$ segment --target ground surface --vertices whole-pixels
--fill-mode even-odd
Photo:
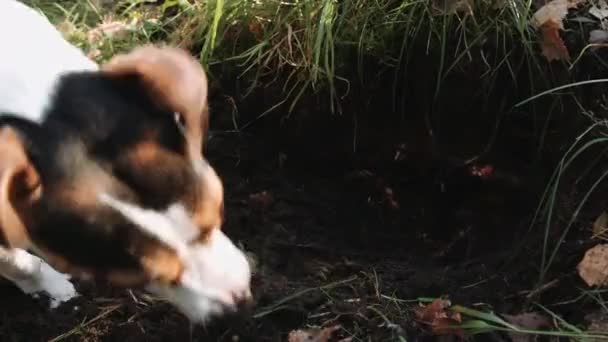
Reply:
[[[523,178],[505,173],[487,181],[473,175],[465,168],[446,173],[444,167],[431,165],[424,169],[397,164],[379,173],[363,169],[323,172],[323,167],[292,162],[289,155],[269,153],[268,147],[253,140],[243,142],[232,136],[217,136],[209,154],[225,182],[228,221],[225,228],[229,235],[251,252],[257,261],[254,290],[257,301],[254,317],[246,320],[221,320],[205,328],[192,328],[184,318],[169,306],[137,292],[117,291],[80,283],[82,297],[49,313],[41,303],[25,296],[6,282],[0,287],[0,341],[286,341],[289,331],[311,325],[342,325],[336,337],[353,337],[353,341],[399,341],[399,335],[411,342],[426,338],[424,330],[414,319],[411,308],[417,305],[416,298],[449,295],[453,302],[475,308],[515,314],[525,310],[526,297],[537,277],[538,245],[524,247],[519,254],[514,253],[527,227],[529,210],[535,206],[534,187]],[[558,270],[559,282],[530,299],[539,299],[567,319],[582,323],[581,303],[552,306],[555,302],[578,295],[575,289],[581,284],[572,268],[586,246],[579,244],[568,244]],[[500,335],[484,336],[500,341]]]
[[[0,341],[285,341],[292,329],[340,324],[335,339],[350,338],[354,341],[415,341],[436,339],[416,321],[414,311],[420,297],[448,296],[456,304],[501,314],[517,314],[538,309],[537,302],[579,328],[586,328],[585,316],[605,302],[598,291],[594,302],[575,270],[585,251],[599,241],[591,239],[590,225],[608,206],[604,186],[589,198],[543,282],[538,284],[543,234],[542,222],[528,231],[531,217],[552,171],[564,151],[589,123],[578,107],[562,107],[564,99],[545,98],[533,102],[541,116],[532,113],[529,107],[500,116],[510,105],[539,91],[526,90],[528,79],[539,71],[523,68],[514,76],[511,69],[503,68],[490,95],[477,93],[484,64],[465,64],[462,72],[444,80],[441,100],[432,98],[439,57],[425,54],[427,41],[424,37],[422,46],[413,45],[408,76],[413,85],[397,92],[404,113],[393,109],[393,70],[380,74],[375,63],[366,69],[368,83],[343,101],[345,114],[339,120],[322,109],[328,106],[314,97],[300,103],[289,121],[278,110],[257,121],[258,116],[284,98],[282,87],[260,87],[243,103],[236,71],[225,74],[220,95],[238,100],[238,127],[263,127],[254,135],[216,134],[210,142],[208,155],[226,185],[227,234],[244,247],[257,260],[253,286],[257,304],[249,320],[219,320],[205,328],[191,327],[185,318],[169,306],[137,291],[120,291],[81,283],[77,284],[83,296],[50,313],[42,302],[23,295],[10,284],[0,278]],[[605,150],[594,151],[562,179],[548,240],[553,247],[597,172],[604,172]],[[570,71],[580,80],[606,77],[605,57],[592,49]],[[599,119],[608,117],[605,85],[587,86],[576,100],[595,111]],[[427,128],[421,119],[429,112],[441,112],[442,158],[435,158],[428,147]],[[232,110],[213,103],[212,129],[233,129]],[[581,49],[588,39],[573,28],[566,36],[567,43]],[[492,149],[477,162],[464,167],[462,160],[478,155],[490,141]],[[495,167],[488,179],[473,175],[471,167]],[[477,340],[507,341],[506,335],[487,334]],[[355,139],[359,154],[355,162],[346,158]],[[497,118],[503,124],[495,142],[493,133]],[[576,20],[576,27],[592,26]],[[446,156],[466,156],[455,161]]]

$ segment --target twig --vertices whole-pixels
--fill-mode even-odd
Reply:
[[[122,307],[122,304],[118,304],[114,306],[101,313],[97,316],[88,321],[83,323],[67,332],[52,339],[47,342],[58,342],[63,340],[68,337],[73,335],[82,329],[86,327],[107,316],[121,307]]]

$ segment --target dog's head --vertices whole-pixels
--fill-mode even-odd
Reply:
[[[236,309],[251,298],[249,265],[244,255],[222,231],[224,198],[222,182],[201,153],[208,120],[206,75],[200,64],[184,51],[167,47],[145,46],[115,57],[97,71],[66,75],[58,83],[44,123],[36,124],[9,117],[0,120],[0,242],[12,247],[32,248],[58,270],[79,277],[105,280],[114,286],[132,287],[141,286],[167,299],[195,322]]]

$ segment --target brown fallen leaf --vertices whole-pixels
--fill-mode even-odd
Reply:
[[[541,54],[550,62],[556,60],[570,60],[570,54],[563,40],[560,35],[560,24],[551,20],[544,23],[539,29],[541,33]]]
[[[444,310],[450,306],[451,306],[451,302],[448,300],[446,300],[439,298],[429,304],[425,306],[420,306],[415,309],[415,314],[417,319],[423,323],[430,322],[438,316],[444,314]]]
[[[594,221],[593,226],[593,237],[607,238],[608,236],[606,236],[608,231],[608,213],[604,212],[602,212],[602,214]]]
[[[539,29],[541,33],[541,54],[550,62],[556,60],[570,60],[569,52],[559,33],[560,27],[561,25],[551,20],[544,23]]]
[[[608,244],[599,244],[588,250],[585,254],[582,260],[578,265],[577,268],[579,275],[585,282],[589,286],[603,286],[608,285]]]
[[[462,329],[451,327],[461,323],[462,319],[459,313],[449,310],[451,303],[449,300],[438,298],[431,303],[425,306],[416,307],[415,312],[416,320],[421,323],[430,327],[431,332],[436,335],[454,335],[458,337],[462,340],[464,339],[464,332]]]
[[[560,30],[563,30],[563,20],[566,16],[569,9],[576,8],[587,0],[551,0],[535,12],[532,23],[541,32],[541,50],[543,55],[550,62],[556,60],[570,60],[570,55],[562,39],[559,34]]]
[[[604,0],[597,0],[599,1],[595,1],[589,9],[589,14],[601,21],[607,18],[608,18],[608,3]]]
[[[573,9],[586,2],[586,0],[553,0],[548,2],[534,13],[532,22],[535,27],[538,28],[540,27],[548,21],[553,21],[559,24],[559,28],[563,30],[563,24],[562,22],[568,13],[568,9]]]
[[[319,329],[320,328],[301,330],[294,330],[289,333],[288,338],[288,342],[328,342],[335,332],[341,328],[338,324],[333,326],[327,327]]]
[[[255,19],[250,22],[248,26],[250,33],[252,33],[256,39],[262,39],[263,29],[262,23],[257,19]]]
[[[135,25],[132,23],[127,23],[123,21],[118,20],[114,20],[111,16],[106,16],[98,25],[87,33],[87,39],[90,44],[94,44],[100,41],[104,37],[123,38],[135,30]]]
[[[510,315],[504,314],[502,315],[506,321],[519,327],[523,329],[533,330],[548,329],[552,328],[551,320],[544,316],[533,312],[528,313],[524,313],[516,315]],[[509,336],[510,336],[513,342],[531,342],[536,340],[534,335],[509,332]]]
[[[473,165],[469,170],[471,174],[471,175],[482,178],[483,179],[487,179],[491,178],[494,173],[494,166],[487,164],[489,165],[478,166],[480,165]]]

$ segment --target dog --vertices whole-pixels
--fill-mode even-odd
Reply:
[[[245,255],[221,230],[224,217],[223,186],[216,172],[203,156],[203,144],[208,127],[207,80],[205,71],[195,58],[183,50],[165,46],[145,45],[115,56],[103,65],[98,65],[67,41],[41,13],[17,1],[3,0],[0,4],[0,44],[4,47],[0,59],[0,274],[29,294],[47,293],[53,307],[78,295],[69,278],[103,281],[115,287],[141,288],[168,301],[195,323],[203,323],[213,317],[236,311],[252,302],[250,286],[251,270]]]

